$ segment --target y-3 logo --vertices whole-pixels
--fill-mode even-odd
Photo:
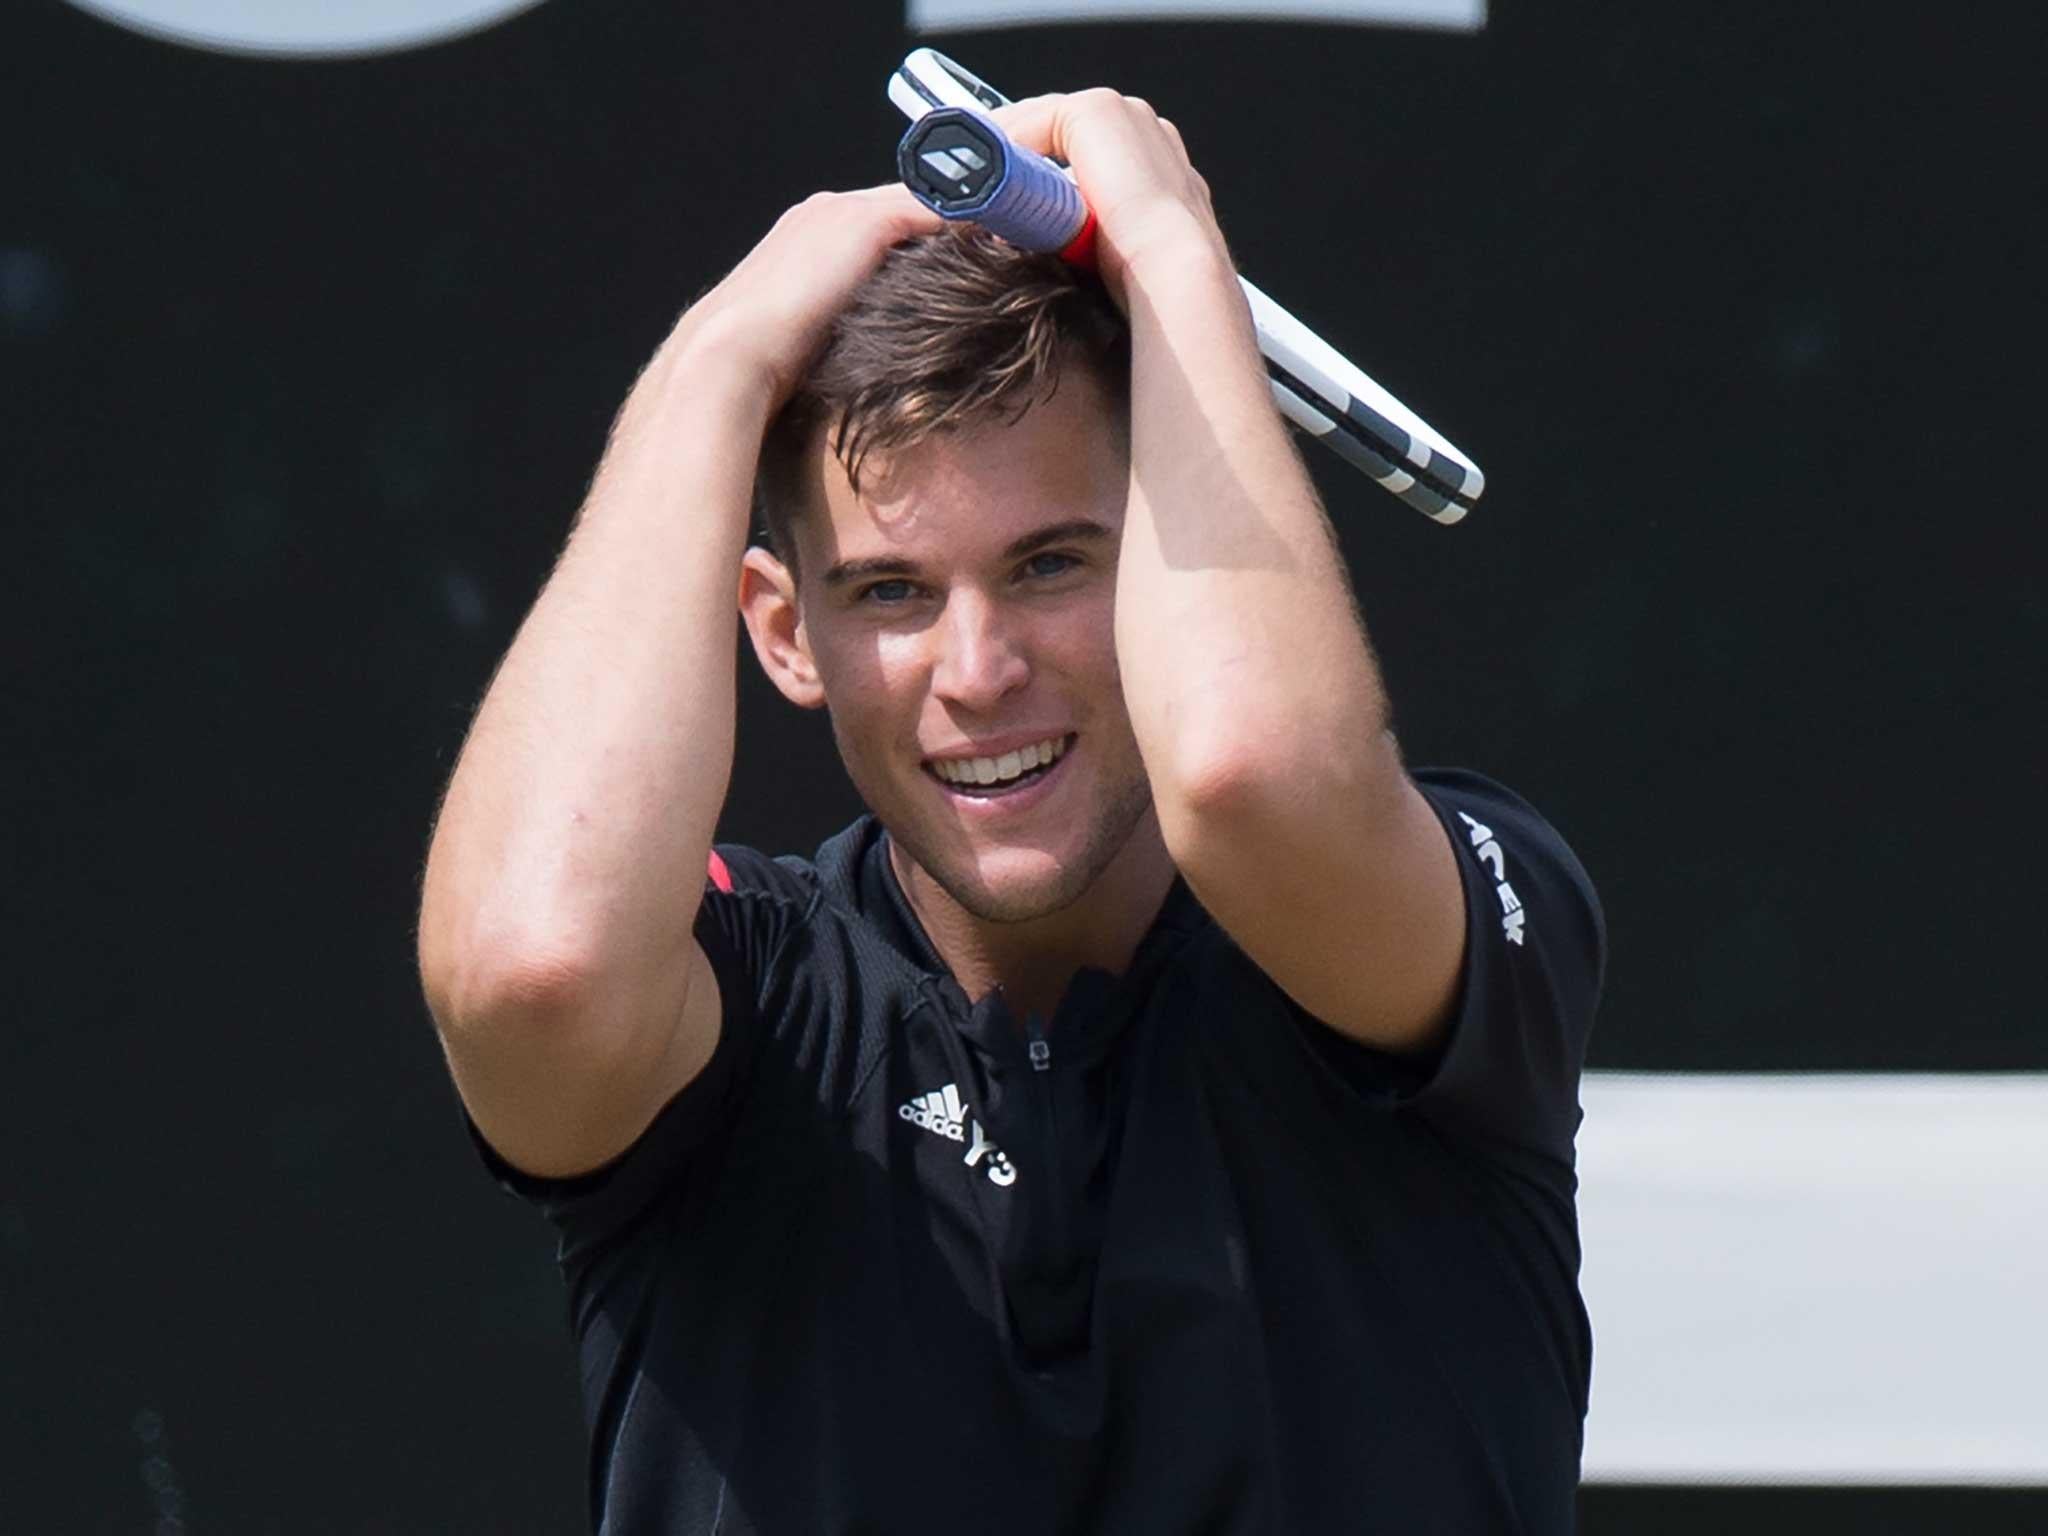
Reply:
[[[955,1083],[948,1083],[941,1088],[916,1097],[898,1107],[899,1117],[950,1140],[969,1143],[963,1161],[970,1167],[986,1165],[987,1178],[998,1186],[1007,1187],[1015,1182],[1017,1175],[1014,1166],[997,1145],[986,1137],[978,1123],[968,1115]]]
[[[1525,914],[1521,901],[1506,878],[1505,855],[1491,830],[1461,810],[1458,815],[1468,826],[1470,839],[1477,858],[1490,868],[1497,882],[1497,895],[1504,913],[1503,929],[1507,940],[1519,946],[1523,944]]]

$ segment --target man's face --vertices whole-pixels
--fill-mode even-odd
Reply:
[[[900,848],[961,906],[981,920],[1017,922],[1059,911],[1082,895],[1128,844],[1150,809],[1150,792],[1121,692],[1113,631],[1115,572],[1126,494],[1128,450],[1114,405],[1091,375],[1072,368],[1055,395],[1013,423],[974,427],[865,464],[858,497],[821,443],[813,511],[798,522],[801,627],[851,780]]]

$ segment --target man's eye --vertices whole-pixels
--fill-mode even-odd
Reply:
[[[909,600],[914,594],[913,584],[905,579],[886,579],[868,584],[858,594],[861,601],[889,605],[899,604]]]
[[[1062,552],[1044,552],[1033,556],[1025,562],[1024,570],[1027,575],[1041,578],[1059,575],[1079,564],[1078,557]]]

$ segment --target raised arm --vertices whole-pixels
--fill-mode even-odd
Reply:
[[[464,1103],[490,1143],[517,1168],[548,1176],[588,1171],[619,1154],[710,1058],[719,1030],[718,985],[690,930],[733,757],[737,583],[761,434],[847,296],[893,242],[937,223],[898,187],[815,197],[791,210],[728,278],[682,317],[642,373],[617,416],[603,459],[556,568],[503,660],[473,723],[439,813],[425,872],[418,944],[423,988]]]
[[[1021,102],[1004,123],[1023,143],[1067,159],[1099,220],[1102,274],[1130,317],[1133,349],[1131,487],[1118,571],[1116,642],[1125,695],[1169,850],[1203,903],[1261,967],[1301,1005],[1334,1028],[1384,1050],[1424,1050],[1442,1035],[1456,991],[1465,934],[1460,879],[1443,827],[1404,771],[1390,733],[1383,685],[1325,512],[1271,399],[1251,322],[1204,183],[1189,163],[1178,133],[1143,102],[1101,91]]]

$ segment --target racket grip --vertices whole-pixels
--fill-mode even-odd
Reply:
[[[1070,261],[1085,265],[1092,257],[1094,219],[1073,182],[1054,161],[1011,142],[990,119],[963,108],[940,108],[924,115],[905,135],[898,147],[898,169],[905,186],[923,203],[948,221],[974,221],[1010,244],[1026,250],[1058,253]]]

